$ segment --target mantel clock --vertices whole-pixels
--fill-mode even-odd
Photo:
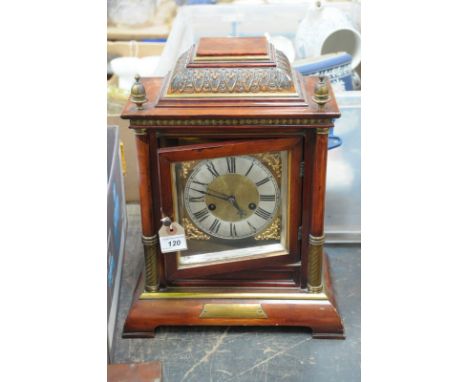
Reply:
[[[324,247],[324,209],[328,131],[340,114],[328,81],[319,77],[303,77],[292,70],[287,58],[264,38],[203,38],[178,59],[173,69],[163,78],[137,78],[121,118],[130,119],[130,128],[135,131],[139,165],[140,195],[145,270],[136,289],[134,300],[124,326],[124,337],[154,336],[155,327],[166,325],[225,325],[302,326],[311,328],[314,337],[343,338],[343,326],[333,295]]]

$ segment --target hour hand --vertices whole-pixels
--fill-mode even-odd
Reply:
[[[242,217],[247,214],[241,209],[236,200],[233,196],[232,198],[229,198],[229,200],[233,206],[237,209],[239,216]]]

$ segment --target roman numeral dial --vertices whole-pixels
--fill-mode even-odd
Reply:
[[[219,174],[214,164],[210,161],[209,160],[206,164],[206,166],[207,170],[211,173],[213,177],[218,177],[219,175]]]
[[[227,169],[228,173],[236,173],[236,157],[227,157],[226,159],[227,165]]]
[[[280,190],[275,177],[268,166],[259,159],[252,156],[230,156],[219,158],[213,158],[201,161],[194,166],[186,181],[183,198],[186,211],[195,225],[208,235],[218,239],[233,240],[247,239],[256,235],[266,229],[277,215],[281,203]]]
[[[269,220],[270,219],[272,215],[271,212],[269,212],[260,207],[258,207],[255,212],[256,215],[265,220]]]
[[[202,222],[207,218],[208,218],[209,212],[207,208],[203,208],[202,210],[198,211],[193,214],[195,218],[195,219],[201,223]]]

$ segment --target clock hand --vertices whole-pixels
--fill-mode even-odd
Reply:
[[[226,198],[227,198],[231,197],[228,195],[215,190],[208,188],[207,189],[207,190],[213,193],[217,193],[217,194],[222,196]],[[225,199],[227,200],[229,199]]]
[[[203,194],[207,195],[224,200],[229,201],[229,197],[227,196],[221,196],[217,195],[207,192],[191,188],[190,188],[191,190],[196,191]]]
[[[242,217],[247,214],[241,209],[233,195],[229,196],[218,191],[208,188],[209,191],[216,193],[223,196],[223,197],[228,198],[223,200],[228,200],[231,204],[232,206],[238,210],[238,214]]]
[[[244,211],[241,209],[236,200],[235,197],[231,197],[233,198],[229,198],[229,202],[237,209],[240,216],[240,217],[244,217],[242,216],[246,215]]]
[[[237,202],[235,198],[235,196],[231,195],[229,196],[218,191],[208,188],[209,191],[219,194],[228,199],[224,199],[227,200],[231,203],[232,206],[238,210],[238,214],[242,217],[247,214],[245,214],[245,213],[240,207]]]
[[[228,199],[228,200],[234,208],[236,208],[240,217],[242,217],[247,214],[240,208],[240,207],[237,202],[235,198],[235,196],[230,196]]]
[[[240,216],[242,217],[247,214],[241,209],[236,200],[234,196],[229,196],[225,194],[215,190],[208,188],[208,192],[190,188],[193,190],[210,196],[211,196],[224,200],[229,201],[234,208],[236,208]],[[219,195],[217,195],[213,193],[217,193]]]

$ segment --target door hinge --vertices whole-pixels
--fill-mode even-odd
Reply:
[[[298,229],[298,240],[301,241],[302,239],[302,226],[299,226]]]
[[[303,177],[304,175],[304,161],[302,161],[301,163],[300,161],[299,169],[299,173],[300,177]]]

